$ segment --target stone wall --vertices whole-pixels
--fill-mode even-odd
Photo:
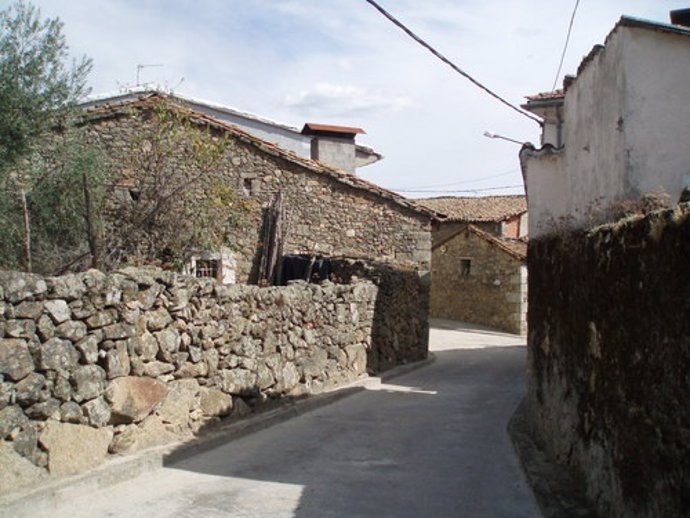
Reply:
[[[0,466],[0,492],[50,474],[63,475],[85,470],[101,462],[108,453],[122,453],[191,436],[203,426],[226,415],[241,416],[274,400],[316,393],[367,374],[367,356],[378,357],[372,338],[375,334],[378,289],[371,281],[352,279],[349,285],[326,282],[319,285],[299,283],[273,288],[221,284],[209,279],[197,279],[160,270],[127,268],[109,275],[93,270],[84,273],[51,278],[13,272],[0,272]],[[413,354],[400,351],[400,358],[418,358],[418,344]]]
[[[432,257],[431,316],[435,318],[444,318],[482,324],[518,334],[526,334],[526,286],[527,278],[524,263],[470,230],[461,232],[444,243],[434,248]],[[469,271],[463,271],[463,260],[470,260]]]
[[[589,496],[603,516],[687,516],[690,512],[690,404],[690,267],[690,206],[683,204],[674,209],[627,219],[583,233],[568,233],[529,241],[529,413],[534,431],[550,454],[558,462],[570,468],[584,480]]]
[[[340,282],[350,283],[360,279],[372,281],[378,288],[372,325],[372,343],[376,345],[368,350],[368,372],[373,373],[383,371],[395,366],[425,359],[428,354],[429,326],[429,301],[430,273],[410,268],[395,267],[384,263],[374,263],[348,259],[333,259],[331,263],[335,277]]]
[[[258,264],[262,241],[261,234],[265,210],[278,192],[282,192],[287,213],[284,225],[286,229],[285,253],[356,257],[399,264],[411,264],[422,270],[429,270],[431,257],[431,216],[411,203],[398,201],[393,193],[380,194],[381,190],[346,173],[328,174],[310,168],[267,145],[257,146],[252,140],[232,137],[213,178],[245,194],[251,202],[250,212],[232,235],[232,246],[236,251],[237,268],[236,281],[242,283],[257,283]],[[152,130],[150,109],[132,110],[93,119],[87,126],[89,138],[104,145],[116,177],[132,175],[137,171],[122,171],[123,157],[139,152],[137,148]],[[182,154],[174,167],[181,173],[194,178],[193,164]],[[197,188],[199,196],[203,196],[207,177],[188,188]],[[124,188],[124,195],[117,197],[118,203],[133,203]],[[335,179],[339,175],[344,181]]]

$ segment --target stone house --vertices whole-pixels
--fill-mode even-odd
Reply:
[[[431,316],[484,324],[518,334],[526,334],[527,289],[526,250],[527,213],[525,196],[491,196],[487,197],[445,197],[422,199],[417,202],[444,215],[434,226],[432,255]]]
[[[520,155],[530,206],[530,236],[534,238],[564,227],[584,227],[610,220],[620,209],[645,197],[669,198],[668,202],[676,202],[684,189],[690,186],[690,149],[686,144],[690,138],[690,107],[687,102],[687,85],[690,80],[690,27],[678,24],[667,24],[623,16],[607,36],[604,45],[595,45],[579,66],[576,76],[565,77],[564,90],[531,96],[523,107],[544,118],[542,147],[524,146]]]
[[[260,138],[239,127],[190,108],[189,103],[159,92],[145,92],[120,98],[104,99],[84,106],[89,136],[104,146],[116,169],[119,158],[139,151],[133,148],[151,129],[148,114],[162,103],[169,110],[184,113],[199,127],[209,128],[227,138],[228,145],[213,176],[224,185],[230,186],[246,200],[250,209],[240,228],[235,231],[233,251],[208,250],[198,256],[194,264],[187,264],[188,271],[199,276],[208,274],[232,282],[257,283],[267,209],[280,192],[285,209],[283,225],[283,253],[331,257],[343,257],[382,261],[428,272],[431,256],[431,223],[434,213],[392,192],[368,182],[352,173],[303,156]],[[354,140],[357,129],[307,125],[306,132],[318,154],[324,133],[330,144],[339,138],[341,147],[350,147],[352,157],[358,153]],[[119,203],[132,204],[130,186],[123,180],[115,185],[114,199]],[[179,158],[180,170],[188,167],[182,154]],[[348,138],[333,137],[334,133]]]

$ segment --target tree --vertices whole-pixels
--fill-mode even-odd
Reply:
[[[0,245],[1,261],[6,266],[16,266],[19,240],[23,237],[24,269],[32,271],[32,230],[30,205],[42,206],[41,200],[31,198],[40,191],[35,190],[50,174],[50,169],[45,167],[37,152],[42,135],[58,126],[68,124],[68,119],[77,100],[87,93],[86,78],[91,68],[91,60],[84,57],[67,67],[68,49],[62,30],[64,25],[58,18],[42,20],[38,9],[20,0],[0,14],[0,192],[0,222],[2,226],[0,239],[7,242]]]
[[[133,265],[156,263],[179,268],[196,252],[232,247],[231,233],[241,225],[250,205],[249,201],[237,195],[234,189],[218,178],[215,172],[220,169],[229,143],[226,136],[205,123],[194,122],[187,111],[161,100],[147,110],[137,113],[140,124],[132,143],[131,152],[122,158],[123,183],[128,186],[126,195],[120,197],[109,217],[117,224],[111,225],[107,238],[107,263],[113,269],[122,261]]]

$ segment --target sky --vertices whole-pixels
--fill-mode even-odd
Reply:
[[[155,65],[141,68],[139,82],[242,110],[299,128],[306,122],[362,127],[367,132],[356,140],[384,155],[380,162],[358,169],[361,177],[412,198],[450,195],[465,196],[524,193],[518,158],[519,144],[483,136],[486,131],[520,141],[539,142],[539,124],[504,106],[443,64],[362,0],[32,0],[44,17],[60,17],[73,56],[88,55],[95,63],[89,82],[93,94],[115,92],[137,84],[137,65]],[[515,105],[524,104],[526,95],[552,90],[575,0],[424,0],[381,0],[377,2],[470,75]],[[678,0],[580,0],[558,87],[564,74],[574,74],[582,58],[596,44],[601,44],[622,14],[667,23],[669,10],[687,7]],[[3,9],[10,1],[0,0]]]

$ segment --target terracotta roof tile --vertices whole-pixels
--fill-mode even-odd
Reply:
[[[447,216],[446,221],[489,222],[499,222],[527,211],[526,197],[522,195],[504,195],[502,196],[472,197],[446,197],[426,198],[414,200],[420,205]]]

